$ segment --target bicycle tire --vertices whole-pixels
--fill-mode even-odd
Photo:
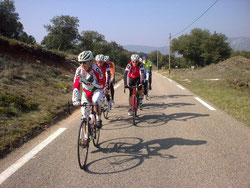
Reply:
[[[96,148],[100,147],[99,146],[100,133],[100,129],[99,129],[95,127],[93,130],[95,135],[95,137],[93,139],[93,143]]]
[[[82,144],[82,140],[81,140],[83,137],[83,130],[84,126],[88,127],[88,121],[82,121],[79,129],[77,145],[78,161],[79,165],[81,169],[85,169],[87,161],[89,145],[89,143],[86,144],[88,145],[84,146]],[[88,142],[89,142],[89,134],[88,136]]]

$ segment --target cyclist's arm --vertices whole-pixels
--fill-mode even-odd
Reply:
[[[127,82],[127,78],[131,68],[131,66],[129,63],[126,67],[124,74],[124,86],[128,85]]]
[[[139,66],[140,70],[140,84],[143,84],[145,79],[145,69],[143,65],[144,64],[140,64]]]
[[[79,67],[76,71],[74,79],[73,88],[72,98],[72,102],[74,103],[79,101],[79,97],[80,85],[80,70]]]
[[[109,85],[111,77],[110,68],[110,67],[107,63],[106,68],[106,74],[105,72],[106,80],[106,89],[109,89]]]
[[[116,80],[115,79],[115,66],[113,62],[111,62],[112,64],[112,70],[113,72],[111,80],[112,81]]]

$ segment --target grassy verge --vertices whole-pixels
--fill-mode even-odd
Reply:
[[[249,86],[250,80],[250,61],[244,58],[240,57],[235,57],[223,62],[216,65],[211,65],[207,67],[201,69],[197,69],[193,71],[188,69],[182,70],[173,70],[171,73],[171,78],[184,86],[194,93],[198,95],[207,100],[234,117],[244,123],[250,127],[250,90]],[[161,70],[162,74],[167,75],[166,71]],[[209,80],[211,79],[219,79],[217,80]]]
[[[74,76],[74,72],[67,72],[63,69],[60,69],[53,66],[40,65],[13,60],[5,57],[0,57],[0,158],[3,158],[7,154],[27,141],[37,135],[57,121],[68,116],[66,107],[67,101],[70,101],[72,96],[72,85]],[[122,77],[123,69],[117,67],[116,81],[119,81]]]

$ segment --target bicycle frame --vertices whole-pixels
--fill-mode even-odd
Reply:
[[[136,125],[135,120],[135,119],[137,116],[138,104],[139,100],[138,91],[138,86],[128,86],[129,89],[132,89],[132,95],[130,105],[132,111],[133,117],[133,125]],[[126,87],[124,90],[124,94],[125,92]]]

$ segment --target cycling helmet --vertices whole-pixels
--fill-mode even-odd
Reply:
[[[86,62],[92,60],[94,57],[91,51],[85,51],[81,52],[78,56],[78,62]]]
[[[142,56],[144,57],[142,58],[147,60],[148,58],[148,56],[144,55],[146,56]]]
[[[109,56],[104,56],[104,61],[109,62],[107,61],[111,61],[110,60]]]
[[[134,61],[134,60],[137,61],[139,60],[139,55],[137,54],[132,54],[131,56],[131,60]]]
[[[139,58],[139,62],[142,63],[142,58]]]
[[[98,61],[104,61],[104,55],[102,54],[98,54],[97,56],[96,54],[95,60]]]

